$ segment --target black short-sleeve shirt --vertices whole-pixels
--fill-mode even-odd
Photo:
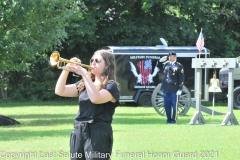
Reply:
[[[110,123],[112,122],[112,118],[114,113],[115,113],[115,109],[119,104],[120,92],[118,88],[116,83],[112,81],[110,81],[105,85],[101,88],[108,90],[116,100],[116,102],[115,103],[111,102],[107,102],[102,104],[93,104],[90,100],[86,89],[81,92],[79,96],[79,111],[76,117],[76,119],[80,119],[89,120],[93,119],[97,121],[102,121]],[[76,83],[76,86],[78,86],[78,84],[82,81],[80,81]]]

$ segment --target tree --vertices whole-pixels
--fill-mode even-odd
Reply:
[[[237,51],[239,51],[240,47],[240,40],[239,29],[240,25],[239,21],[240,17],[240,0],[203,0],[189,1],[179,0],[173,3],[178,6],[180,15],[185,17],[193,23],[195,27],[195,31],[200,32],[200,28],[202,28],[205,36],[205,46],[211,50],[211,57],[237,57],[238,55]]]
[[[87,46],[87,48],[95,49],[107,45],[154,45],[159,44],[159,38],[162,37],[166,39],[170,45],[184,45],[195,46],[200,30],[202,27],[205,38],[205,46],[211,50],[211,57],[234,57],[239,56],[235,53],[239,48],[239,17],[240,1],[236,0],[198,0],[194,1],[176,0],[169,1],[165,0],[139,0],[129,1],[125,0],[117,1],[111,0],[106,3],[99,0],[90,1],[86,0],[84,2],[87,9],[88,21],[94,26],[90,29],[92,35],[95,35],[95,39],[91,36],[88,42],[88,37],[83,38],[84,43],[74,40],[76,48]],[[77,35],[75,38],[81,39]]]
[[[27,61],[31,61],[36,54],[43,54],[57,46],[61,45],[62,42],[67,36],[65,29],[71,17],[81,15],[78,6],[78,1],[72,0],[68,1],[56,0],[30,0],[32,1],[20,0],[17,1],[11,0],[0,1],[1,16],[0,14],[1,21],[0,30],[0,63],[2,64],[0,69],[1,71],[10,70],[27,70]]]
[[[54,48],[61,45],[61,44],[67,36],[65,28],[68,24],[69,20],[74,16],[81,17],[81,11],[79,8],[80,1],[72,0],[65,1],[59,0],[33,0],[29,1],[23,0],[2,0],[0,3],[0,62],[0,85],[1,93],[3,98],[7,98],[7,91],[9,78],[7,73],[14,71],[20,71],[18,72],[26,71],[37,62],[36,57],[42,56],[43,58],[46,57],[46,53]]]
[[[27,70],[27,68],[35,68],[37,61],[35,57],[41,56],[47,60],[49,56],[43,54],[56,49],[61,51],[61,56],[67,59],[77,55],[81,59],[83,63],[87,63],[93,52],[101,47],[113,45],[120,46],[126,45],[131,46],[143,45],[150,46],[158,45],[160,36],[165,38],[170,46],[174,45],[195,46],[200,30],[202,27],[205,39],[205,46],[211,50],[211,57],[236,57],[240,48],[239,22],[240,0],[197,0],[193,1],[179,0],[134,0],[130,1],[126,0],[109,0],[108,2],[97,0],[90,0],[75,1],[71,0],[66,2],[58,0],[33,0],[29,2],[24,0],[14,1],[5,1],[0,1],[2,14],[0,16],[1,20],[0,33],[0,61],[2,65],[0,71],[15,70]],[[8,74],[5,72],[0,75],[4,84],[9,81]],[[5,85],[0,88],[5,88],[12,85]],[[28,81],[33,81],[33,78]]]
[[[6,91],[8,78],[6,73],[10,71],[27,71],[29,67],[34,61],[37,56],[43,56],[49,51],[56,47],[61,45],[64,40],[67,36],[65,28],[68,24],[69,20],[73,17],[81,17],[81,10],[79,10],[79,1],[71,0],[67,1],[57,0],[33,0],[29,1],[23,0],[4,0],[0,2],[0,22],[1,20],[0,29],[0,75],[0,85],[2,97],[6,97]]]

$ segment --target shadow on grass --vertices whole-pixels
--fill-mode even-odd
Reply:
[[[15,115],[11,117],[17,120],[21,123],[21,126],[58,126],[63,124],[67,124],[71,125],[75,122],[74,121],[76,115],[74,114],[29,114],[25,115]],[[132,113],[115,113],[114,117],[113,118],[113,124],[135,125],[147,124],[148,125],[157,124],[162,125],[166,125],[166,116],[160,116],[159,114],[155,113],[136,113],[138,114]],[[225,115],[219,116],[221,115],[217,115],[213,117],[204,115],[203,116],[207,124],[211,123],[212,124],[221,124],[222,121]],[[178,120],[177,124],[180,125],[184,125],[189,124],[193,115],[186,115],[182,116],[178,116]]]
[[[154,124],[165,125],[175,125],[173,124],[166,124],[166,116],[161,116],[157,114],[154,116],[155,115],[154,113],[148,114],[147,115],[143,113],[141,114],[128,114],[124,117],[119,116],[118,117],[119,113],[114,117],[113,124],[120,124],[133,125],[140,124],[138,125],[145,124],[150,125]],[[210,115],[203,115],[203,117],[205,120],[206,124],[212,124],[214,125],[219,124],[219,126],[222,122],[225,116],[226,115],[216,115],[213,117]],[[183,116],[178,116],[178,120],[176,124],[179,125],[190,125],[190,122],[193,116],[194,115],[189,115],[187,114]],[[139,116],[142,116],[142,118],[139,118]],[[120,114],[121,115],[125,115],[127,114]]]
[[[25,115],[15,115],[11,117],[17,120],[21,123],[21,126],[54,126],[64,124],[73,124],[76,115],[74,114],[29,114]]]
[[[73,119],[75,118],[76,114],[28,114],[24,115],[16,115],[12,116],[13,118],[18,119],[37,119],[52,118],[64,118],[69,117]]]
[[[33,106],[33,107],[37,106],[41,107],[42,106],[54,106],[52,107],[57,106],[55,107],[64,106],[74,106],[72,107],[78,106],[78,102],[76,98],[76,101],[49,101],[41,102],[43,101],[37,102],[8,102],[0,103],[0,107],[20,107]]]
[[[214,105],[216,107],[227,107],[228,103],[220,102],[215,102]],[[201,105],[208,107],[212,107],[213,103],[212,101],[204,101],[200,103],[202,104]]]
[[[72,125],[72,129],[47,130],[32,131],[26,130],[21,130],[21,126],[7,127],[3,127],[1,128],[5,129],[0,131],[1,137],[1,141],[6,141],[23,140],[42,137],[44,138],[49,137],[68,137],[73,129],[73,119],[54,119],[56,120],[48,121],[50,120],[30,121],[31,122],[24,124],[27,126],[35,126],[36,124],[36,127],[40,125],[42,126],[44,125],[49,126],[68,122],[70,126],[71,125]],[[121,124],[124,128],[124,125],[137,125],[135,124],[143,125],[143,127],[149,127],[150,130],[155,128],[151,128],[152,123],[153,124],[159,124],[159,128],[162,125],[184,125],[189,124],[190,127],[191,126],[200,126],[198,125],[190,125],[189,123],[191,118],[191,116],[180,116],[178,120],[177,124],[166,124],[166,119],[165,117],[157,118],[149,118],[139,119],[127,117],[128,118],[114,118],[113,125]],[[219,121],[219,116],[214,118],[217,118],[215,119],[204,119],[206,120],[206,124],[219,125],[221,124],[221,121]],[[114,132],[118,132],[118,130],[114,130]],[[18,130],[16,129],[14,128],[18,128]]]
[[[129,116],[133,117],[140,116],[156,116],[156,117],[160,116],[157,112],[155,113],[115,113],[116,116]]]
[[[1,141],[7,141],[22,140],[26,140],[26,139],[43,137],[43,138],[50,137],[65,137],[70,136],[70,134],[73,129],[53,130],[41,130],[37,131],[21,130],[14,130],[13,128],[9,128],[9,130],[0,131],[1,135]]]
[[[63,124],[73,124],[76,115],[70,114],[30,114],[28,115],[19,115],[11,116],[15,119],[21,122],[23,126],[55,126]],[[145,113],[132,114],[128,113],[128,114],[119,113],[114,115],[113,119],[113,123],[116,124],[165,124],[166,120],[165,116],[161,116],[156,113],[157,114],[152,113],[144,114]]]
[[[64,124],[68,124],[73,125],[76,114],[28,114],[26,115],[17,115],[11,116],[15,119],[21,122],[21,126],[56,126]],[[160,116],[159,114],[155,113],[136,113],[138,114],[132,113],[115,113],[114,117],[113,118],[113,124],[124,124],[128,125],[145,124],[150,124],[148,125],[154,124],[165,125],[166,123],[166,116]],[[185,124],[190,122],[191,116],[187,115],[183,116],[179,116],[179,120],[178,124]]]
[[[31,120],[26,122],[22,122],[23,125],[26,126],[56,126],[64,124],[73,124],[74,122],[74,118],[68,119],[67,118],[63,119],[56,119],[52,118],[54,119],[47,119],[43,120],[45,119],[37,120]]]
[[[212,118],[212,115],[206,114],[204,113],[202,114],[204,119],[206,123],[204,124],[194,124],[195,125],[205,125],[205,124],[212,125],[221,125],[221,124],[225,117],[225,113],[223,111],[223,115],[214,115]],[[185,116],[189,117],[189,121],[187,123],[189,124],[191,120],[194,115],[186,115],[182,117],[187,117]],[[182,115],[180,118],[179,116],[179,121],[184,121],[185,123],[186,119],[181,119]]]
[[[113,124],[120,124],[133,125],[140,124],[138,125],[145,124],[150,125],[154,124],[165,125],[169,125],[165,123],[167,119],[166,116],[161,116],[157,114],[153,118],[153,116],[144,115],[142,118],[138,118],[129,114],[128,116],[122,117],[115,116],[113,119]],[[189,123],[191,119],[191,116],[187,115],[183,116],[179,116],[178,118],[178,122],[177,124],[185,125]],[[138,114],[138,116],[141,116],[141,114]],[[156,114],[151,114],[154,115]]]

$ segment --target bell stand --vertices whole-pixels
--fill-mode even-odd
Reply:
[[[213,118],[215,111],[214,112],[215,102],[215,94],[220,92],[210,92],[213,94],[212,105],[213,103],[212,108],[212,118]]]
[[[196,79],[195,90],[196,106],[196,110],[189,124],[193,125],[194,124],[204,124],[206,123],[203,116],[201,112],[201,97],[202,77],[202,69],[207,68],[229,68],[228,79],[228,111],[225,116],[221,124],[222,125],[233,125],[233,124],[237,125],[239,124],[233,112],[233,96],[234,76],[233,78],[234,72],[234,68],[238,68],[239,66],[240,61],[240,57],[236,57],[238,58],[193,58],[192,61],[192,68],[196,69],[195,77]]]
[[[215,92],[213,92],[213,98],[212,102],[213,100],[212,113],[212,118],[214,116],[214,112],[215,102]]]
[[[213,94],[212,105],[213,103],[212,108],[212,119],[214,115],[215,100],[215,94],[221,92],[222,92],[219,86],[219,79],[216,78],[216,70],[214,70],[213,73],[213,78],[211,79],[210,80],[210,84],[211,84],[209,88],[208,87],[208,92]],[[216,87],[211,85],[214,85],[212,81],[214,81],[214,76],[215,74],[215,80],[217,84],[217,87],[219,88],[214,88]],[[211,86],[212,87],[214,87],[210,89],[212,90],[209,90]]]

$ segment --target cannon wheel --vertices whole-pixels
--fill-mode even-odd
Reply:
[[[152,104],[157,113],[163,116],[165,115],[165,111],[164,104],[163,93],[164,92],[160,91],[161,84],[159,84],[154,90],[151,98]],[[191,95],[188,89],[184,86],[183,87],[183,92],[186,94],[184,94],[179,97],[178,104],[178,115],[182,116],[186,114],[188,111],[190,107],[191,103]]]
[[[240,109],[240,86],[237,86],[234,90],[234,99],[233,97],[234,104],[234,108]]]

